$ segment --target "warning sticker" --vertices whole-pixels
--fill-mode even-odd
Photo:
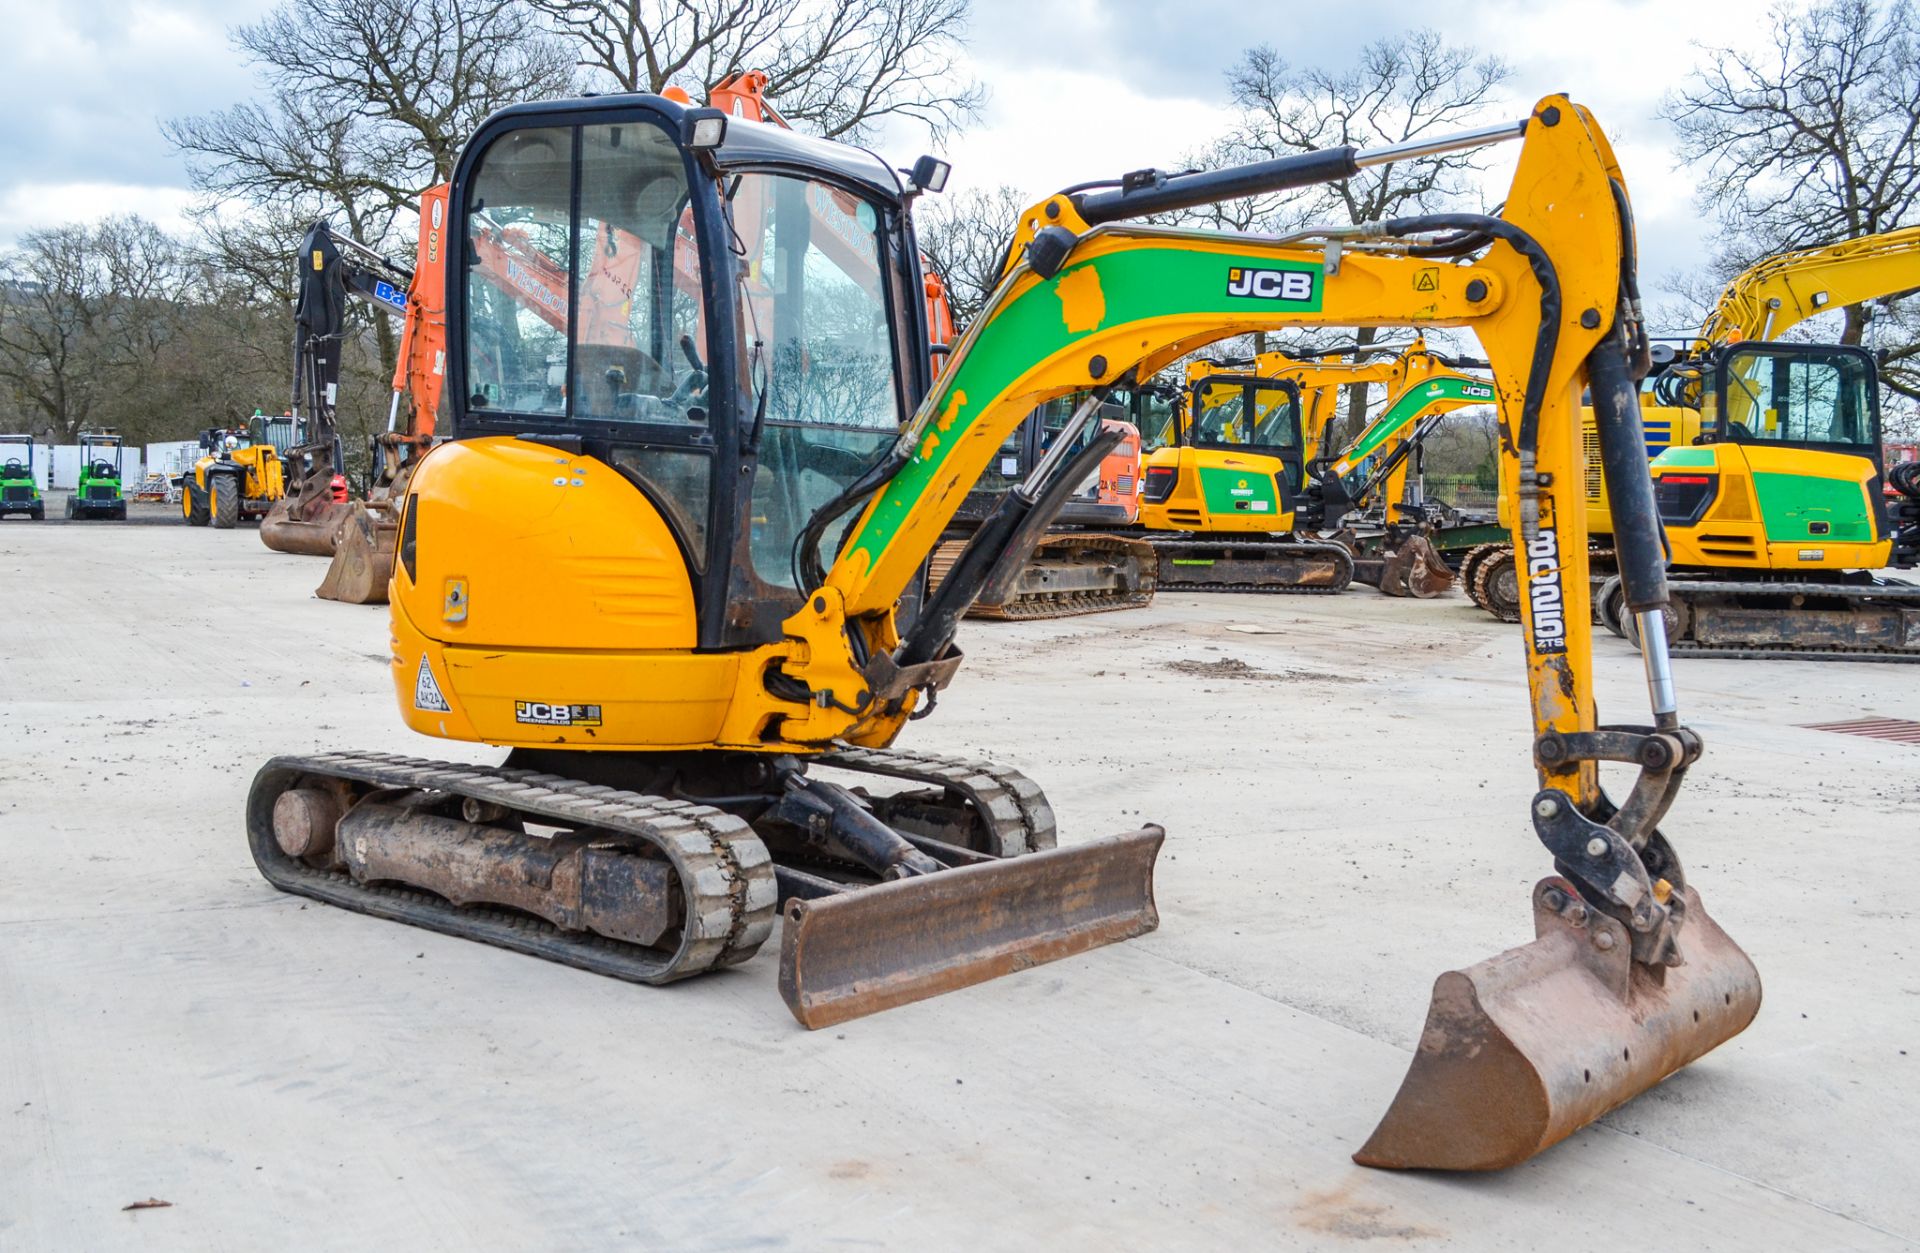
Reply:
[[[414,701],[416,708],[425,711],[446,713],[452,711],[438,686],[426,655],[423,652],[417,673]]]

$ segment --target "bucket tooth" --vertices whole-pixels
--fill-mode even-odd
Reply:
[[[1641,1093],[1743,1030],[1758,1012],[1762,988],[1751,960],[1709,916],[1692,888],[1683,889],[1685,925],[1678,938],[1684,964],[1652,970],[1631,960],[1628,929],[1611,917],[1585,907],[1567,880],[1550,876],[1534,888],[1536,940],[1438,978],[1415,1060],[1390,1108],[1354,1161],[1371,1167],[1469,1171],[1502,1169],[1527,1159]]]
[[[1151,827],[1079,845],[940,871],[851,891],[788,901],[784,918],[780,989],[795,1018],[810,1029],[829,1026],[1145,934],[1158,925],[1152,890],[1153,867],[1165,831]]]

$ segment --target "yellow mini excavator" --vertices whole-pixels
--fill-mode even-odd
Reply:
[[[1699,656],[1920,661],[1920,586],[1874,574],[1881,567],[1909,568],[1920,562],[1920,473],[1885,465],[1881,442],[1877,365],[1859,348],[1775,339],[1813,315],[1920,288],[1920,228],[1909,228],[1766,258],[1728,283],[1698,335],[1680,346],[1656,345],[1660,369],[1647,380],[1647,446],[1671,553],[1674,596],[1663,618],[1673,650]],[[1635,622],[1621,611],[1620,583],[1611,570],[1610,509],[1597,440],[1589,424],[1585,473],[1590,528],[1596,543],[1596,618],[1618,634],[1634,635]],[[1504,620],[1516,621],[1523,580],[1512,548],[1499,543],[1469,553],[1461,576],[1475,602]]]
[[[1051,397],[1092,389],[1076,421],[1092,421],[1099,394],[1234,334],[1299,325],[1470,326],[1492,365],[1529,584],[1525,654],[1539,783],[1528,816],[1555,869],[1530,894],[1534,941],[1441,978],[1407,1083],[1358,1160],[1380,1166],[1491,1170],[1528,1158],[1739,1032],[1758,1009],[1754,967],[1708,915],[1659,824],[1702,744],[1681,722],[1663,651],[1647,650],[1651,725],[1598,725],[1590,661],[1577,395],[1593,390],[1631,611],[1655,617],[1667,595],[1632,373],[1643,362],[1627,195],[1607,142],[1587,112],[1556,95],[1519,122],[1386,149],[1335,148],[1210,173],[1144,176],[1049,198],[1026,213],[1007,273],[934,382],[928,362],[909,204],[946,181],[941,162],[918,160],[907,184],[870,154],[644,95],[516,105],[483,125],[455,168],[449,212],[457,238],[513,222],[565,267],[594,265],[609,222],[647,249],[629,308],[631,347],[578,339],[579,301],[557,332],[470,263],[448,268],[452,437],[421,458],[403,504],[391,603],[393,683],[405,722],[420,734],[508,747],[507,763],[491,769],[360,752],[274,758],[257,774],[246,811],[250,846],[263,875],[286,891],[635,980],[662,982],[748,960],[783,916],[781,988],[803,1024],[829,1024],[1146,931],[1157,828],[1060,849],[1040,790],[1013,772],[888,747],[957,674],[954,628],[982,582],[1072,458],[1074,424],[980,527],[936,593],[921,599],[922,570],[954,511],[1016,425]],[[1135,224],[1146,215],[1342,179],[1377,164],[1524,137],[1505,215],[1440,214],[1264,238]],[[1631,793],[1616,804],[1600,788],[1601,760],[1637,768]]]
[[[1331,349],[1315,353],[1272,351],[1245,358],[1196,360],[1186,367],[1187,403],[1174,420],[1174,437],[1145,460],[1141,520],[1161,560],[1160,582],[1170,586],[1228,591],[1337,592],[1357,578],[1391,595],[1437,596],[1452,583],[1452,573],[1419,530],[1419,519],[1396,516],[1418,448],[1447,411],[1494,400],[1490,380],[1462,370],[1417,339],[1412,344]],[[1387,386],[1387,402],[1347,449],[1336,451],[1331,443],[1334,400],[1341,389],[1358,381]],[[1365,558],[1357,561],[1358,537],[1349,531],[1333,537],[1359,508],[1370,505],[1377,511]]]

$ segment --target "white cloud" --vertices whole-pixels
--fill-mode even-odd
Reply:
[[[0,239],[13,239],[26,230],[74,222],[91,223],[115,214],[137,214],[173,233],[184,233],[189,227],[187,212],[196,197],[185,187],[92,182],[66,183],[15,183],[0,191]]]

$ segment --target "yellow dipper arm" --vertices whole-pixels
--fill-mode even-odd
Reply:
[[[1328,273],[1325,245],[1133,225],[1088,226],[1071,198],[1057,195],[1027,213],[1019,243],[1063,227],[1072,246],[1044,275],[1027,262],[1016,265],[954,350],[940,381],[900,436],[904,463],[871,499],[820,588],[787,628],[797,646],[784,671],[818,691],[831,686],[845,694],[790,713],[783,739],[820,743],[843,737],[863,743],[889,743],[913,707],[914,699],[861,703],[844,681],[862,670],[846,641],[851,627],[869,655],[893,647],[892,609],[1004,438],[1038,403],[1069,392],[1149,376],[1187,353],[1235,334],[1293,326],[1468,326],[1481,340],[1500,397],[1503,488],[1520,499],[1529,596],[1524,603],[1535,730],[1578,731],[1593,727],[1585,522],[1577,400],[1588,354],[1614,326],[1621,296],[1623,229],[1614,189],[1620,177],[1608,143],[1588,114],[1561,96],[1541,101],[1527,127],[1504,219],[1456,218],[1335,231],[1347,246],[1336,273]],[[1474,243],[1485,251],[1472,263],[1413,255],[1398,234],[1465,229],[1486,222]],[[1585,802],[1597,795],[1592,763],[1542,764],[1543,777]],[[1506,236],[1487,248],[1487,230]]]
[[[1816,248],[1785,253],[1764,259],[1729,282],[1703,328],[1701,337],[1710,344],[1739,339],[1778,339],[1791,327],[1817,314],[1920,288],[1920,227],[1911,227]]]

